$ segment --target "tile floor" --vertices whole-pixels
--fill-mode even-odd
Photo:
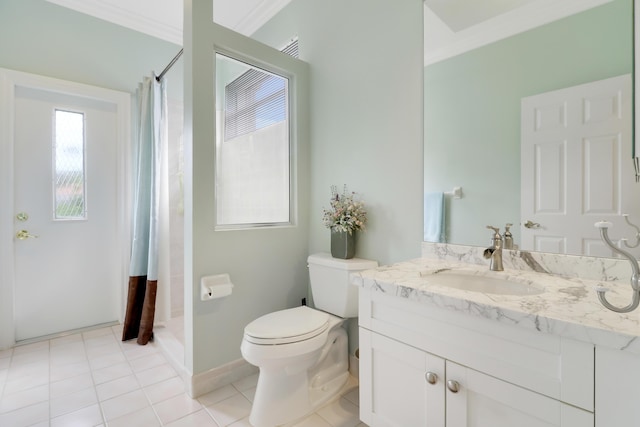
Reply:
[[[71,335],[0,351],[0,427],[39,426],[74,426],[143,427],[164,426],[179,427],[196,426],[201,427],[250,426],[248,418],[258,375],[253,375],[193,400],[184,392],[184,384],[155,343],[140,347],[133,341],[124,343],[120,342],[121,326],[116,326]],[[358,419],[358,390],[354,380],[341,397],[295,425],[295,427],[367,427]]]

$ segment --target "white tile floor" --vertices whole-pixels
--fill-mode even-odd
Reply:
[[[0,352],[0,427],[39,426],[74,426],[145,427],[162,426],[181,427],[196,426],[201,427],[250,426],[248,419],[257,379],[257,374],[194,399],[185,394],[183,383],[155,343],[140,347],[134,340],[124,343],[120,342],[121,326],[115,326],[21,346]],[[358,388],[353,384],[341,397],[294,426],[296,427],[367,427],[358,419]]]

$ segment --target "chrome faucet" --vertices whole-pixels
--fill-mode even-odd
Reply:
[[[490,259],[490,265],[489,267],[491,271],[504,271],[502,257],[503,241],[500,232],[499,228],[491,226],[487,226],[487,228],[493,230],[494,234],[493,234],[491,242],[491,246],[484,251],[483,255],[485,259]]]

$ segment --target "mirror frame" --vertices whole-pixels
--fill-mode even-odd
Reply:
[[[632,156],[634,163],[636,175],[636,182],[640,182],[640,164],[638,156],[640,152],[639,146],[639,138],[636,138],[636,131],[640,126],[640,108],[636,108],[636,101],[639,97],[640,85],[640,73],[637,72],[640,65],[640,54],[639,50],[640,40],[640,32],[637,28],[640,21],[640,12],[639,8],[640,4],[640,0],[633,0],[633,23],[632,27],[633,41],[632,40],[633,49],[632,53],[634,57],[632,70],[633,92],[632,106],[634,119],[632,128],[633,148]]]

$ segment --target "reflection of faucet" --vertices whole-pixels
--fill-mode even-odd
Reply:
[[[500,234],[499,228],[491,226],[486,227],[494,231],[492,238],[492,242],[491,246],[484,251],[483,255],[485,259],[490,259],[490,271],[504,271],[502,260],[502,237]]]
[[[632,268],[631,285],[633,292],[632,302],[628,305],[622,308],[614,306],[608,302],[605,295],[606,290],[602,289],[596,289],[600,301],[605,307],[615,312],[622,313],[630,312],[638,307],[640,303],[640,267],[637,260],[628,252],[614,245],[608,236],[608,228],[612,227],[612,223],[604,221],[595,223],[595,226],[600,229],[601,238],[611,250],[623,256],[629,260]]]
[[[503,244],[504,249],[514,250],[513,236],[510,230],[510,227],[512,227],[513,223],[508,223],[505,225],[504,240],[504,246]]]

